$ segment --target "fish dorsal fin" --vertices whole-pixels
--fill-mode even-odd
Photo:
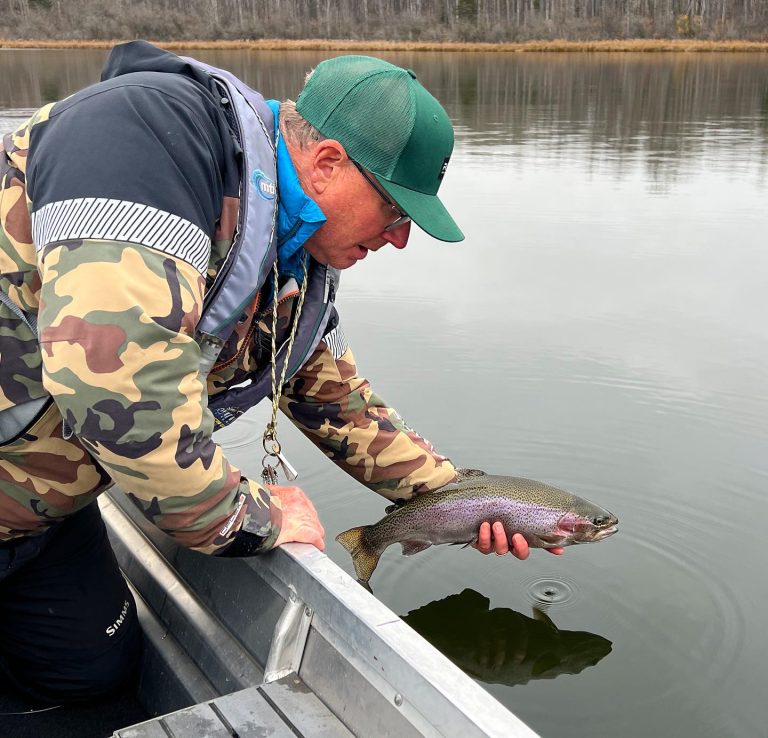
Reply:
[[[477,469],[464,468],[456,469],[457,477],[457,481],[460,481],[468,477],[476,477],[487,476],[487,472]]]
[[[461,477],[483,477],[487,475],[487,472],[485,472],[481,469],[457,469],[456,474]]]
[[[430,547],[433,544],[429,541],[410,540],[412,541],[401,541],[402,553],[405,556],[410,556],[420,552]]]
[[[558,630],[558,628],[545,611],[538,607],[532,607],[533,615],[533,619],[540,622],[544,623],[549,626],[555,630]]]
[[[385,514],[389,514],[399,509],[406,503],[406,499],[398,499],[394,503],[390,505],[385,508]]]

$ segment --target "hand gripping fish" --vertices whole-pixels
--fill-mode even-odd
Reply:
[[[509,539],[516,532],[522,533],[531,548],[549,548],[600,541],[616,532],[618,520],[611,513],[584,499],[544,483],[524,478],[490,475],[478,470],[458,470],[458,481],[435,492],[419,495],[400,506],[392,505],[386,509],[387,515],[374,525],[356,527],[339,534],[336,539],[351,554],[358,580],[366,586],[384,550],[394,543],[401,543],[403,555],[409,556],[424,550],[434,544],[474,544],[480,525],[485,521],[502,523]]]

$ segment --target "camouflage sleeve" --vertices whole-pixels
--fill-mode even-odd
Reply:
[[[278,534],[276,503],[265,488],[244,478],[227,462],[220,447],[212,440],[213,418],[207,407],[206,381],[198,374],[199,350],[193,333],[202,304],[204,281],[199,271],[183,260],[133,243],[102,240],[53,242],[41,251],[39,262],[42,284],[39,323],[46,389],[52,394],[67,425],[102,467],[159,527],[187,546],[211,553],[231,543],[233,532],[244,526],[270,543]]]
[[[268,545],[277,535],[279,512],[267,489],[241,477],[212,439],[213,419],[207,405],[207,382],[199,371],[199,348],[193,336],[202,308],[206,272],[213,241],[229,238],[221,232],[222,205],[236,197],[236,154],[217,101],[191,80],[175,75],[147,74],[134,84],[111,83],[86,89],[53,106],[48,122],[38,124],[30,132],[27,183],[38,272],[42,279],[39,321],[44,383],[60,409],[69,433],[74,432],[99,465],[132,497],[150,519],[185,545],[209,553],[230,545],[235,532],[245,527]]]
[[[432,444],[407,426],[398,413],[387,405],[374,393],[366,379],[359,377],[353,355],[346,342],[331,334],[322,342],[302,368],[288,384],[281,400],[281,408],[301,431],[308,437],[331,459],[354,478],[372,490],[392,500],[408,499],[417,494],[437,489],[455,479],[455,468],[447,458],[437,453]]]

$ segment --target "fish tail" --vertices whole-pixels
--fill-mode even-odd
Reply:
[[[378,563],[381,553],[367,547],[364,540],[364,533],[371,526],[359,526],[343,532],[336,536],[336,540],[351,554],[356,574],[362,584],[366,585]]]

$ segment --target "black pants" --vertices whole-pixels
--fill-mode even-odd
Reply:
[[[30,697],[47,702],[68,702],[86,700],[111,692],[131,679],[137,667],[141,651],[141,634],[134,601],[120,572],[96,503],[92,503],[63,522],[45,536],[0,544],[0,677]]]

